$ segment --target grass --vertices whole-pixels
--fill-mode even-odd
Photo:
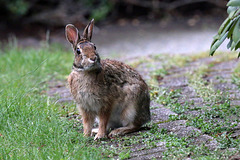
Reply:
[[[203,99],[203,105],[200,106],[191,101],[186,101],[182,103],[179,101],[183,96],[181,89],[170,89],[157,86],[161,78],[169,74],[171,69],[175,67],[183,67],[201,58],[205,58],[206,55],[202,54],[187,57],[179,56],[174,57],[163,55],[159,55],[140,59],[132,64],[135,68],[148,61],[146,67],[154,68],[150,74],[151,80],[149,80],[151,99],[163,106],[170,109],[178,115],[171,116],[168,121],[163,122],[149,123],[150,129],[135,133],[132,135],[114,138],[103,141],[93,141],[93,138],[84,138],[82,132],[82,126],[76,119],[66,117],[72,114],[76,114],[75,104],[56,104],[55,101],[47,96],[48,82],[51,80],[65,80],[71,69],[73,55],[72,57],[71,51],[67,51],[56,44],[51,46],[38,49],[29,48],[25,49],[21,49],[16,47],[6,48],[0,53],[0,142],[0,159],[113,159],[111,158],[125,159],[130,158],[134,148],[138,152],[142,152],[159,147],[163,150],[161,154],[162,159],[185,159],[190,156],[193,159],[227,159],[240,151],[240,145],[239,137],[232,137],[233,129],[239,121],[240,106],[232,106],[228,94],[223,94],[213,89],[213,85],[207,82],[203,77],[210,72],[211,68],[216,64],[226,60],[226,58],[221,56],[213,63],[209,65],[203,65],[194,71],[194,74],[186,74],[189,84],[195,89],[198,96]],[[195,145],[194,141],[201,133],[195,133],[189,136],[181,137],[158,127],[159,124],[178,120],[186,120],[186,125],[198,128],[202,134],[206,134],[211,136],[216,139],[219,145],[215,150],[211,150],[204,144]],[[235,69],[233,77],[233,82],[237,85],[240,80],[238,73],[240,66]],[[153,65],[162,60],[162,68]],[[191,115],[192,111],[202,113],[197,115]],[[229,148],[235,148],[233,151]],[[154,85],[150,82],[154,81]]]
[[[224,55],[217,57],[214,61],[209,64],[204,64],[195,67],[193,71],[185,73],[185,77],[187,77],[190,87],[194,88],[197,97],[202,99],[203,103],[199,106],[193,102],[187,100],[183,103],[179,103],[180,98],[181,100],[186,95],[183,95],[181,89],[176,90],[159,87],[154,87],[151,91],[151,96],[154,101],[170,109],[179,115],[171,115],[169,121],[186,120],[186,125],[194,127],[200,129],[202,134],[206,134],[211,136],[217,140],[218,144],[217,148],[213,151],[208,149],[204,144],[200,145],[192,145],[190,136],[184,138],[188,138],[179,144],[188,144],[174,147],[171,144],[163,154],[163,158],[166,154],[167,159],[178,159],[185,158],[191,155],[191,158],[195,159],[227,159],[240,151],[240,137],[235,137],[231,135],[234,133],[234,127],[239,123],[240,115],[239,117],[240,110],[240,106],[234,106],[230,105],[231,100],[227,92],[225,93],[214,89],[213,84],[205,80],[204,77],[208,75],[212,68],[216,64],[233,59],[230,55],[230,57]],[[240,67],[239,65],[234,69],[233,78],[233,83],[239,85],[240,78],[238,74]],[[192,111],[199,113],[196,115],[192,115]],[[175,64],[175,67],[182,67],[182,65]],[[228,148],[235,148],[236,150],[232,151]],[[218,83],[227,83],[223,80]],[[189,64],[188,63],[184,63],[183,67]],[[154,72],[158,73],[158,69]],[[195,60],[194,61],[199,59],[191,58]]]
[[[71,52],[67,52],[58,46],[53,46],[49,48],[35,49],[31,48],[27,49],[22,49],[15,47],[6,49],[0,53],[0,107],[0,159],[102,159],[103,157],[101,148],[92,147],[92,141],[83,137],[82,133],[75,129],[72,121],[60,116],[59,106],[51,101],[45,93],[48,85],[47,81],[54,79],[62,79],[71,71],[72,56]]]
[[[154,123],[148,124],[152,128],[148,131],[142,132],[130,137],[118,137],[120,138],[110,140],[110,144],[117,144],[118,150],[125,150],[121,153],[127,158],[130,156],[128,151],[133,148],[137,148],[139,144],[145,144],[137,151],[142,151],[159,147],[160,142],[163,142],[165,149],[161,155],[162,159],[185,159],[190,156],[193,159],[228,159],[234,155],[238,154],[240,150],[240,145],[239,137],[232,137],[233,129],[239,121],[239,113],[240,111],[239,106],[231,106],[228,94],[224,94],[218,91],[215,91],[212,84],[204,80],[203,78],[210,70],[210,68],[217,64],[227,60],[231,60],[233,58],[224,55],[215,58],[214,62],[206,66],[202,66],[196,69],[193,74],[186,74],[191,86],[194,87],[198,96],[203,99],[204,106],[199,106],[192,101],[185,101],[185,103],[180,103],[179,101],[183,96],[181,89],[174,90],[157,86],[155,82],[159,81],[158,76],[165,76],[169,74],[169,70],[175,67],[182,67],[186,66],[190,63],[206,57],[202,55],[199,55],[186,58],[187,59],[176,57],[177,58],[171,57],[163,62],[163,68],[157,68],[150,73],[151,78],[148,82],[151,88],[150,92],[152,100],[156,102],[178,114],[171,116],[169,120],[161,122],[161,121]],[[159,129],[158,124],[170,122],[178,120],[186,120],[186,127],[191,126],[199,129],[201,133],[196,132],[189,136],[181,137],[164,129]],[[199,137],[201,134],[209,135],[213,137],[216,141],[218,143],[215,149],[211,149],[205,143],[199,144],[195,144],[195,139]],[[154,58],[148,57],[146,67],[152,68],[156,61],[160,61],[166,59],[160,55]],[[132,63],[136,66],[140,66],[144,62],[141,58],[139,61]],[[192,111],[201,113],[197,115],[191,114]],[[155,105],[152,109],[158,109]],[[155,77],[154,83],[151,83]],[[130,151],[131,156],[132,151]]]
[[[189,80],[190,86],[194,88],[197,93],[201,97],[206,101],[210,102],[212,101],[216,102],[217,100],[220,101],[221,99],[221,95],[215,93],[214,89],[211,83],[209,83],[205,80],[202,78],[208,74],[205,73],[209,72],[209,67],[206,65],[201,65],[192,72],[188,73],[187,76]]]

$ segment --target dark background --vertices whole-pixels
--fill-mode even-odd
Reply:
[[[78,28],[83,29],[90,19],[94,18],[95,20],[96,26],[101,27],[113,25],[118,26],[126,26],[130,25],[134,26],[138,26],[144,23],[153,24],[159,23],[163,27],[176,27],[176,24],[180,23],[179,27],[196,27],[204,23],[211,24],[211,23],[219,25],[227,16],[226,7],[227,0],[60,0],[8,0],[10,1],[0,0],[0,38],[3,42],[13,35],[18,38],[27,37],[34,37],[35,40],[42,40],[46,38],[46,32],[50,31],[51,35],[64,35],[64,26],[69,23],[75,24]]]
[[[179,18],[193,16],[208,16],[221,17],[226,15],[226,6],[227,0],[60,0],[8,0],[10,1],[0,0],[0,6],[1,20],[0,24],[2,29],[12,29],[10,28],[26,29],[30,26],[36,26],[55,29],[65,26],[68,23],[72,23],[80,27],[85,26],[89,19],[94,18],[96,22],[100,24],[117,23],[121,23],[121,21],[134,19],[136,24],[139,21],[157,21],[169,18]]]

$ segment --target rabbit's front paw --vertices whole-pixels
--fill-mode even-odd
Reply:
[[[99,130],[98,128],[94,128],[93,130],[92,128],[91,136],[93,136],[97,134]]]
[[[97,133],[94,139],[95,140],[107,138],[106,134],[102,133]]]

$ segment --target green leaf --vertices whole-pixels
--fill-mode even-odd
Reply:
[[[236,11],[238,8],[238,7],[229,6],[227,9],[227,12],[229,15]]]
[[[231,20],[232,19],[229,18],[225,19],[225,20],[221,25],[218,31],[218,35],[219,33],[220,35],[227,26],[230,22]]]
[[[218,48],[224,41],[227,37],[227,34],[229,33],[224,33],[226,34],[222,36],[221,39],[218,40],[211,46],[210,51],[210,55],[213,56],[213,55]]]
[[[220,35],[218,34],[214,36],[213,39],[212,44],[211,42],[211,47],[215,44],[218,39],[219,41]]]
[[[227,35],[228,32],[227,32],[231,26],[234,22],[235,21],[230,20],[230,22],[229,23],[225,23],[227,24],[222,26],[224,27],[220,29],[224,31],[220,31],[219,31],[217,35],[216,35],[213,37],[214,39],[212,43],[210,48],[212,48],[213,45],[215,45],[215,43],[218,43],[216,42],[224,36]],[[220,34],[219,35],[220,32],[222,33]]]
[[[236,11],[231,12],[228,17],[228,18],[233,19],[234,19],[234,16],[235,18],[237,11],[238,13],[238,10],[234,10]]]
[[[233,41],[236,42],[240,39],[240,23],[239,19],[235,20],[237,21],[236,25],[235,25],[233,30],[232,37]]]
[[[231,39],[227,45],[227,49],[229,49],[231,46],[233,41]]]
[[[234,50],[236,50],[240,48],[240,39],[236,44]]]
[[[214,40],[218,40],[220,38],[220,34],[216,34],[213,38]]]
[[[233,41],[231,45],[231,49],[230,47],[231,51],[233,51],[233,50],[236,46],[237,44]]]
[[[240,6],[240,0],[230,0],[227,4],[227,6]]]
[[[237,59],[238,58],[240,57],[240,53],[239,51]]]
[[[238,21],[234,21],[232,25],[229,30],[228,35],[227,37],[230,38],[232,38],[232,34],[234,29],[237,22]]]
[[[222,29],[224,31],[218,32],[221,33],[220,37],[221,37],[226,34],[226,33],[232,25],[234,22],[233,20],[229,20],[231,21],[225,25]]]

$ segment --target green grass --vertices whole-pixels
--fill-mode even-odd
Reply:
[[[49,48],[35,49],[31,48],[25,49],[21,49],[16,47],[4,49],[0,54],[0,124],[0,159],[84,159],[102,159],[103,157],[101,148],[92,147],[92,140],[83,137],[82,133],[76,128],[75,129],[73,120],[69,120],[61,116],[59,109],[59,105],[53,103],[45,93],[48,85],[47,81],[54,79],[65,79],[71,69],[72,58],[73,56],[71,51],[67,51],[56,45]]]
[[[171,143],[163,154],[163,159],[183,159],[189,156],[194,159],[227,159],[240,151],[240,137],[233,137],[231,136],[234,131],[234,127],[240,122],[239,120],[240,106],[231,106],[230,103],[231,100],[227,92],[223,93],[214,89],[212,84],[205,80],[204,78],[211,70],[214,65],[231,59],[233,58],[223,55],[216,58],[211,64],[207,65],[204,64],[196,67],[192,72],[187,73],[184,75],[188,80],[190,86],[195,90],[197,97],[202,98],[204,103],[200,106],[199,105],[187,100],[183,103],[179,103],[179,99],[181,99],[183,95],[181,89],[175,90],[171,90],[167,88],[153,86],[150,94],[153,100],[158,103],[178,114],[179,115],[172,115],[168,121],[186,120],[186,126],[192,126],[199,129],[204,134],[209,135],[216,139],[219,144],[215,150],[209,150],[204,144],[200,145],[193,145],[191,137],[185,137],[185,139],[176,139],[172,142],[176,144],[175,145]],[[239,85],[240,79],[239,73],[240,65],[239,65],[234,69],[233,78],[233,83]],[[181,61],[185,63],[179,63],[172,66],[179,67],[186,66],[188,62],[198,60],[192,57],[190,61]],[[191,111],[199,112],[199,115],[193,115]],[[159,70],[154,71],[158,75]],[[220,83],[226,83],[223,79]],[[235,148],[235,150],[229,150],[229,148]],[[170,61],[174,61],[172,58]],[[167,70],[164,72],[168,72],[168,68]]]
[[[130,157],[132,152],[131,149],[141,144],[145,144],[137,150],[145,150],[158,147],[161,141],[166,149],[162,154],[162,159],[185,159],[190,156],[193,159],[227,159],[233,155],[240,151],[239,138],[230,137],[236,124],[231,122],[239,122],[240,106],[230,106],[230,101],[227,94],[222,94],[214,90],[212,84],[210,84],[203,79],[204,76],[214,64],[200,67],[191,74],[186,75],[191,85],[199,96],[204,100],[204,105],[200,106],[196,105],[192,102],[178,103],[182,95],[181,89],[175,90],[171,90],[157,86],[158,76],[165,77],[173,66],[182,67],[200,58],[204,58],[203,54],[186,57],[180,56],[172,57],[159,55],[151,57],[146,60],[143,58],[133,63],[135,67],[147,61],[149,64],[147,67],[154,67],[150,63],[158,61],[163,61],[163,68],[157,69],[149,74],[155,82],[153,87],[150,80],[151,98],[156,102],[178,114],[170,117],[168,122],[182,119],[187,121],[187,126],[192,126],[198,128],[202,133],[210,135],[216,139],[219,145],[215,150],[211,150],[203,144],[198,146],[194,144],[194,137],[200,136],[197,133],[192,135],[181,138],[169,132],[165,129],[159,129],[158,124],[166,122],[149,123],[150,130],[142,131],[131,136],[127,136],[119,137],[102,141],[93,141],[93,138],[84,138],[82,132],[82,126],[76,119],[67,118],[68,115],[75,114],[76,111],[74,103],[59,104],[55,104],[54,99],[48,97],[46,93],[48,89],[48,82],[51,80],[65,80],[71,69],[73,58],[72,52],[64,49],[57,45],[51,45],[53,46],[36,49],[31,48],[21,49],[16,47],[10,48],[6,48],[0,52],[0,150],[0,159],[108,159],[115,158],[122,159],[126,159]],[[238,85],[240,81],[238,72],[240,67],[239,65],[235,70],[233,77],[233,82]],[[195,116],[187,113],[193,111],[201,111],[202,114]],[[216,59],[216,63],[226,60],[225,56]],[[237,150],[229,150],[229,148],[234,148]]]
[[[230,137],[234,130],[233,129],[239,121],[239,114],[240,110],[239,106],[231,106],[229,98],[227,93],[222,93],[213,89],[213,85],[205,80],[203,78],[215,64],[232,59],[232,57],[227,55],[216,56],[214,62],[208,65],[197,66],[193,73],[188,73],[184,76],[188,79],[190,86],[194,88],[198,97],[202,98],[204,102],[204,106],[199,106],[192,101],[185,101],[185,103],[179,103],[179,99],[181,99],[183,95],[181,89],[176,90],[160,87],[159,86],[159,82],[158,75],[163,77],[169,74],[168,71],[175,67],[182,67],[186,66],[190,63],[202,58],[206,58],[205,54],[200,54],[187,57],[182,57],[176,56],[166,58],[166,56],[161,55],[145,58],[147,60],[139,59],[132,65],[136,67],[143,63],[147,63],[146,67],[152,68],[156,67],[150,74],[151,78],[148,82],[151,89],[150,91],[151,99],[165,107],[170,109],[179,115],[172,115],[168,121],[161,121],[150,124],[151,128],[149,131],[144,132],[139,135],[126,139],[121,138],[112,141],[119,144],[122,149],[127,151],[138,144],[144,143],[146,145],[140,150],[144,150],[157,147],[158,142],[165,142],[166,149],[162,154],[162,159],[185,159],[190,156],[193,159],[226,159],[240,152],[239,137]],[[201,134],[206,134],[211,136],[217,141],[218,145],[216,149],[212,150],[203,143],[198,145],[194,144],[194,139],[198,137],[200,133],[198,133],[180,138],[176,135],[163,129],[158,129],[158,124],[164,123],[178,120],[186,120],[186,125],[198,128],[201,132]],[[162,68],[158,68],[153,65],[156,62],[162,62]],[[198,115],[191,115],[192,111],[202,113]],[[152,109],[157,109],[155,105]],[[224,83],[224,79],[220,82]],[[231,148],[236,148],[233,150],[229,149]],[[238,69],[234,72],[237,73]]]

